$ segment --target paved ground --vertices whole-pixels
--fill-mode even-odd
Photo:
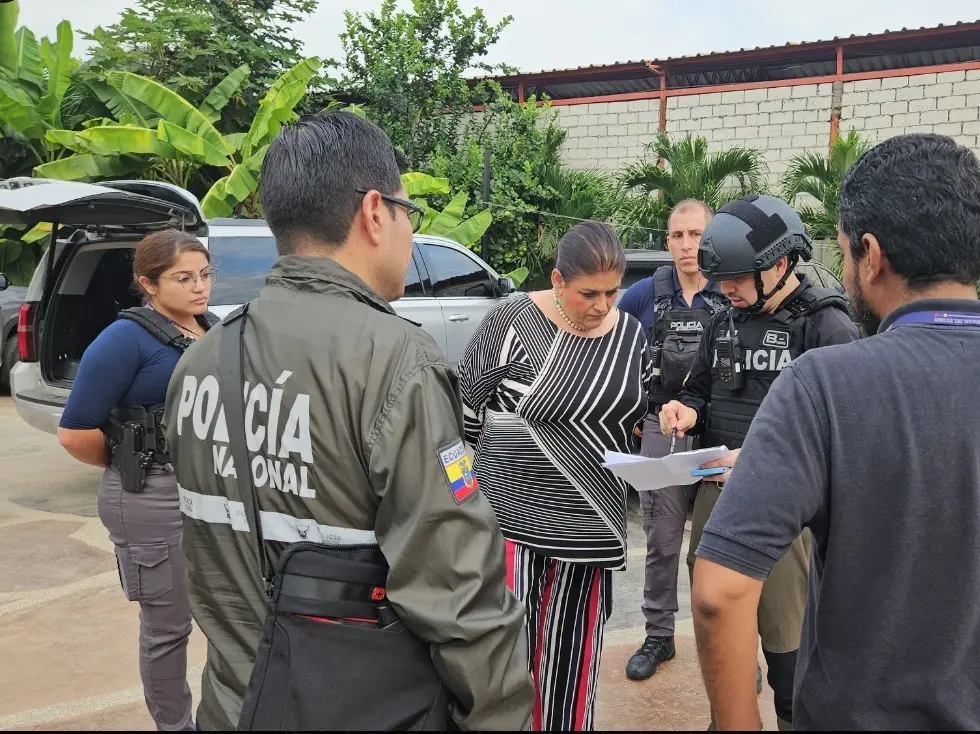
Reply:
[[[143,703],[137,664],[138,607],[123,599],[108,535],[97,518],[95,498],[100,472],[76,463],[61,450],[53,436],[35,431],[19,419],[9,398],[0,398],[0,559],[0,661],[0,729],[43,730],[148,730],[154,728]],[[678,657],[647,682],[631,683],[623,673],[626,661],[643,638],[643,619],[638,608],[642,591],[642,531],[636,514],[631,517],[629,569],[616,575],[614,614],[606,630],[597,709],[597,728],[605,730],[706,729],[709,717],[694,646],[686,572],[681,574],[681,606],[676,639]],[[196,702],[205,650],[204,638],[196,629],[189,650],[189,675]],[[768,686],[762,694],[765,728],[776,729]]]

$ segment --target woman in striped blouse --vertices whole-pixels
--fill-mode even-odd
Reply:
[[[537,693],[532,725],[535,730],[591,730],[603,629],[612,607],[612,571],[626,568],[626,485],[601,466],[606,450],[630,452],[636,448],[635,427],[644,418],[650,365],[641,324],[614,306],[625,268],[624,251],[614,231],[604,223],[586,222],[573,227],[559,243],[551,290],[515,295],[489,313],[465,351],[459,367],[468,442],[475,448],[475,470],[507,541],[508,584],[528,608],[529,662]]]

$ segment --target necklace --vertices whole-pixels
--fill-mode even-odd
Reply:
[[[561,304],[560,299],[556,292],[554,295],[554,302],[559,313],[565,322],[573,329],[580,332],[585,332],[591,330],[575,323],[567,316]]]
[[[190,329],[171,319],[167,317],[169,322],[177,328],[195,338],[200,338],[204,334],[191,329]]]

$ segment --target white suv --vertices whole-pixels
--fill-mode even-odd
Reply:
[[[171,226],[192,232],[207,245],[219,274],[212,290],[211,309],[221,317],[257,295],[277,254],[272,234],[262,220],[219,219],[206,222],[197,199],[191,193],[166,183],[147,181],[117,181],[91,184],[23,178],[0,181],[0,224],[33,225],[40,222],[52,222],[57,246],[48,248],[35,272],[18,318],[19,362],[11,369],[11,389],[19,414],[30,426],[55,433],[84,350],[121,310],[141,303],[132,281],[132,256],[135,245],[147,231]],[[397,313],[423,326],[444,352],[453,365],[485,314],[513,291],[514,286],[466,248],[444,238],[416,234],[414,256],[406,283],[406,295],[393,305]]]

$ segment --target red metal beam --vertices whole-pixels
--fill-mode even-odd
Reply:
[[[670,97],[697,95],[719,92],[831,83],[838,80],[845,82],[927,74],[980,69],[980,61],[970,61],[957,63],[876,71],[808,77],[771,81],[739,84],[681,88],[609,95],[551,100],[553,106],[574,105],[588,103],[629,101],[659,98],[663,95]]]
[[[840,106],[840,99],[837,105],[832,105],[830,125],[829,146],[832,149],[839,133],[839,129],[841,113]],[[843,46],[839,45],[836,50],[836,77],[834,84],[842,83],[843,79]]]
[[[518,99],[519,103],[525,103],[525,90],[524,83],[525,82],[521,81],[518,86]]]
[[[791,59],[810,54],[833,53],[840,47],[861,47],[865,53],[873,52],[875,46],[883,42],[892,45],[897,42],[912,40],[974,34],[980,32],[980,21],[946,26],[889,32],[872,35],[808,42],[726,52],[708,53],[695,56],[556,70],[491,77],[502,84],[532,81],[536,83],[603,76],[613,79],[625,74],[634,76],[645,71],[654,71],[650,67],[669,67],[678,71],[733,61],[749,62],[784,58]]]
[[[536,83],[544,83],[554,80],[567,80],[571,78],[584,78],[621,73],[644,74],[650,71],[645,61],[620,64],[600,65],[577,68],[525,73],[506,76],[499,76],[487,77],[502,84],[532,81]]]
[[[660,76],[659,110],[659,124],[658,128],[660,132],[665,132],[666,128],[667,114],[667,97],[666,76],[666,72],[662,72]]]

